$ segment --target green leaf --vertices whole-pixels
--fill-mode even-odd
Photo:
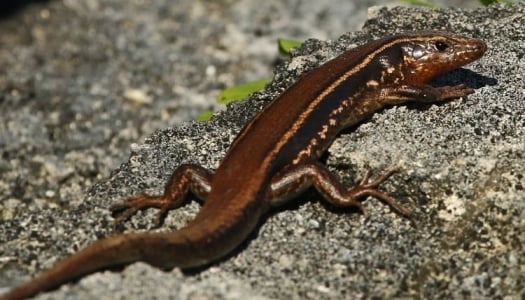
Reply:
[[[217,102],[220,104],[228,104],[228,103],[244,99],[249,95],[264,88],[266,84],[270,82],[272,78],[265,78],[265,79],[254,81],[239,85],[229,88],[224,89],[217,97]]]
[[[438,5],[425,0],[400,0],[400,2],[403,2],[410,5],[421,6],[433,8],[439,8],[440,6]]]
[[[196,119],[198,120],[196,121],[203,122],[208,121],[212,118],[213,114],[213,111],[209,110],[210,111],[205,111],[199,114]]]
[[[486,6],[491,5],[489,4],[499,3],[506,4],[510,4],[513,2],[509,0],[479,0],[479,2]]]
[[[294,48],[299,48],[302,44],[302,42],[294,40],[279,38],[278,40],[279,52],[283,55],[289,55],[291,49]]]

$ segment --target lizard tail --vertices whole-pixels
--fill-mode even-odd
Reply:
[[[41,292],[54,289],[65,283],[70,282],[83,276],[102,270],[120,266],[139,261],[143,261],[155,266],[170,267],[190,265],[195,264],[199,259],[191,259],[195,254],[184,235],[175,233],[168,234],[158,233],[152,235],[159,235],[157,239],[153,239],[151,234],[130,234],[120,235],[97,241],[64,260],[58,262],[55,266],[39,275],[33,279],[13,289],[4,295],[0,295],[0,300],[12,300],[25,299],[36,295]],[[148,242],[144,244],[146,236]]]

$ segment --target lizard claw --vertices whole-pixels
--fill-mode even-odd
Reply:
[[[171,208],[172,207],[166,206],[162,206],[164,207],[160,208],[155,218],[153,226],[154,228],[158,228],[162,225],[164,220],[168,213]]]
[[[129,198],[127,200],[113,204],[109,208],[112,214],[115,219],[115,223],[121,223],[127,220],[132,216],[135,215],[138,211],[145,210],[149,208],[156,208],[160,209],[159,213],[156,218],[155,224],[157,227],[161,225],[164,218],[167,213],[171,208],[168,201],[167,204],[163,196],[152,196],[145,194],[143,195],[137,196]]]

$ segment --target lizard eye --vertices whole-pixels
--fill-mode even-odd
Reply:
[[[435,44],[436,49],[441,52],[445,50],[450,46],[444,42],[439,41],[438,40]]]

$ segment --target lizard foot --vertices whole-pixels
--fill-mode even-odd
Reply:
[[[410,214],[410,210],[406,208],[402,205],[393,197],[384,192],[380,191],[378,187],[391,176],[398,171],[397,168],[390,168],[377,178],[374,180],[370,181],[371,172],[370,170],[366,171],[363,177],[357,186],[353,188],[349,191],[350,196],[355,199],[364,197],[368,196],[372,196],[384,202],[393,208],[399,213],[404,216],[408,217]],[[367,214],[365,209],[362,205],[358,207],[362,212],[365,216]]]
[[[127,199],[127,200],[113,204],[110,208],[112,215],[115,219],[115,224],[121,223],[127,220],[132,216],[136,214],[138,211],[145,210],[149,208],[155,208],[160,209],[155,219],[154,226],[159,227],[162,223],[165,217],[169,210],[173,209],[179,206],[179,204],[172,201],[168,200],[163,196],[153,196],[145,194],[143,195],[135,196]]]

